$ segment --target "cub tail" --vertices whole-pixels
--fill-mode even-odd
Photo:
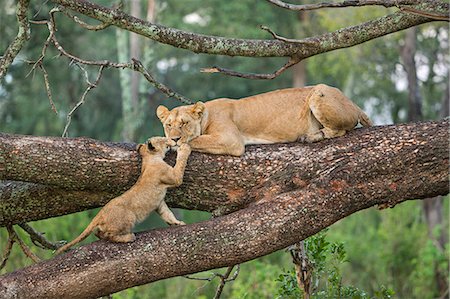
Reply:
[[[97,227],[98,223],[98,216],[100,215],[97,215],[86,228],[79,236],[70,242],[61,247],[56,250],[55,254],[60,254],[66,251],[71,247],[82,241],[88,237],[94,230]]]

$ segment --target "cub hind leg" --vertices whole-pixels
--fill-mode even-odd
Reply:
[[[343,136],[348,131],[353,129],[358,123],[362,111],[352,102],[338,89],[323,84],[319,84],[313,88],[307,99],[308,106],[315,118],[320,124],[321,128],[308,133],[304,139],[308,142],[316,142],[321,140]]]

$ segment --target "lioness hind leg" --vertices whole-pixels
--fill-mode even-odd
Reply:
[[[307,142],[316,142],[325,139],[343,136],[348,131],[354,128],[358,122],[360,112],[359,108],[355,105],[338,89],[322,84],[318,84],[311,92],[308,98],[308,106],[314,116],[323,128],[318,131],[310,132],[305,138]]]
[[[340,137],[344,135],[345,135],[346,131],[344,130],[336,130],[328,128],[324,128],[314,133],[307,134],[305,138],[305,141],[309,143],[317,142],[322,140],[331,138]]]

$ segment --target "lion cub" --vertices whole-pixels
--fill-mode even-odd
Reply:
[[[96,237],[114,242],[131,242],[135,240],[135,235],[131,232],[135,224],[142,221],[154,210],[158,213],[167,224],[172,225],[184,225],[185,223],[176,219],[176,218],[165,202],[164,199],[168,187],[175,187],[182,184],[183,177],[188,158],[191,152],[189,145],[183,144],[178,148],[177,153],[176,165],[173,168],[162,160],[165,155],[175,143],[173,140],[163,137],[153,137],[149,139],[147,144],[139,144],[136,149],[142,157],[142,163],[141,174],[138,180],[133,187],[120,196],[113,199],[105,205],[82,233],[75,239],[57,250],[57,254],[65,251],[74,245],[80,242],[90,235],[97,228]]]

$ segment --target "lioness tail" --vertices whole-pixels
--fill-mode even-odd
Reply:
[[[364,127],[368,127],[373,126],[373,123],[372,122],[366,114],[362,111],[361,110],[359,121]]]

